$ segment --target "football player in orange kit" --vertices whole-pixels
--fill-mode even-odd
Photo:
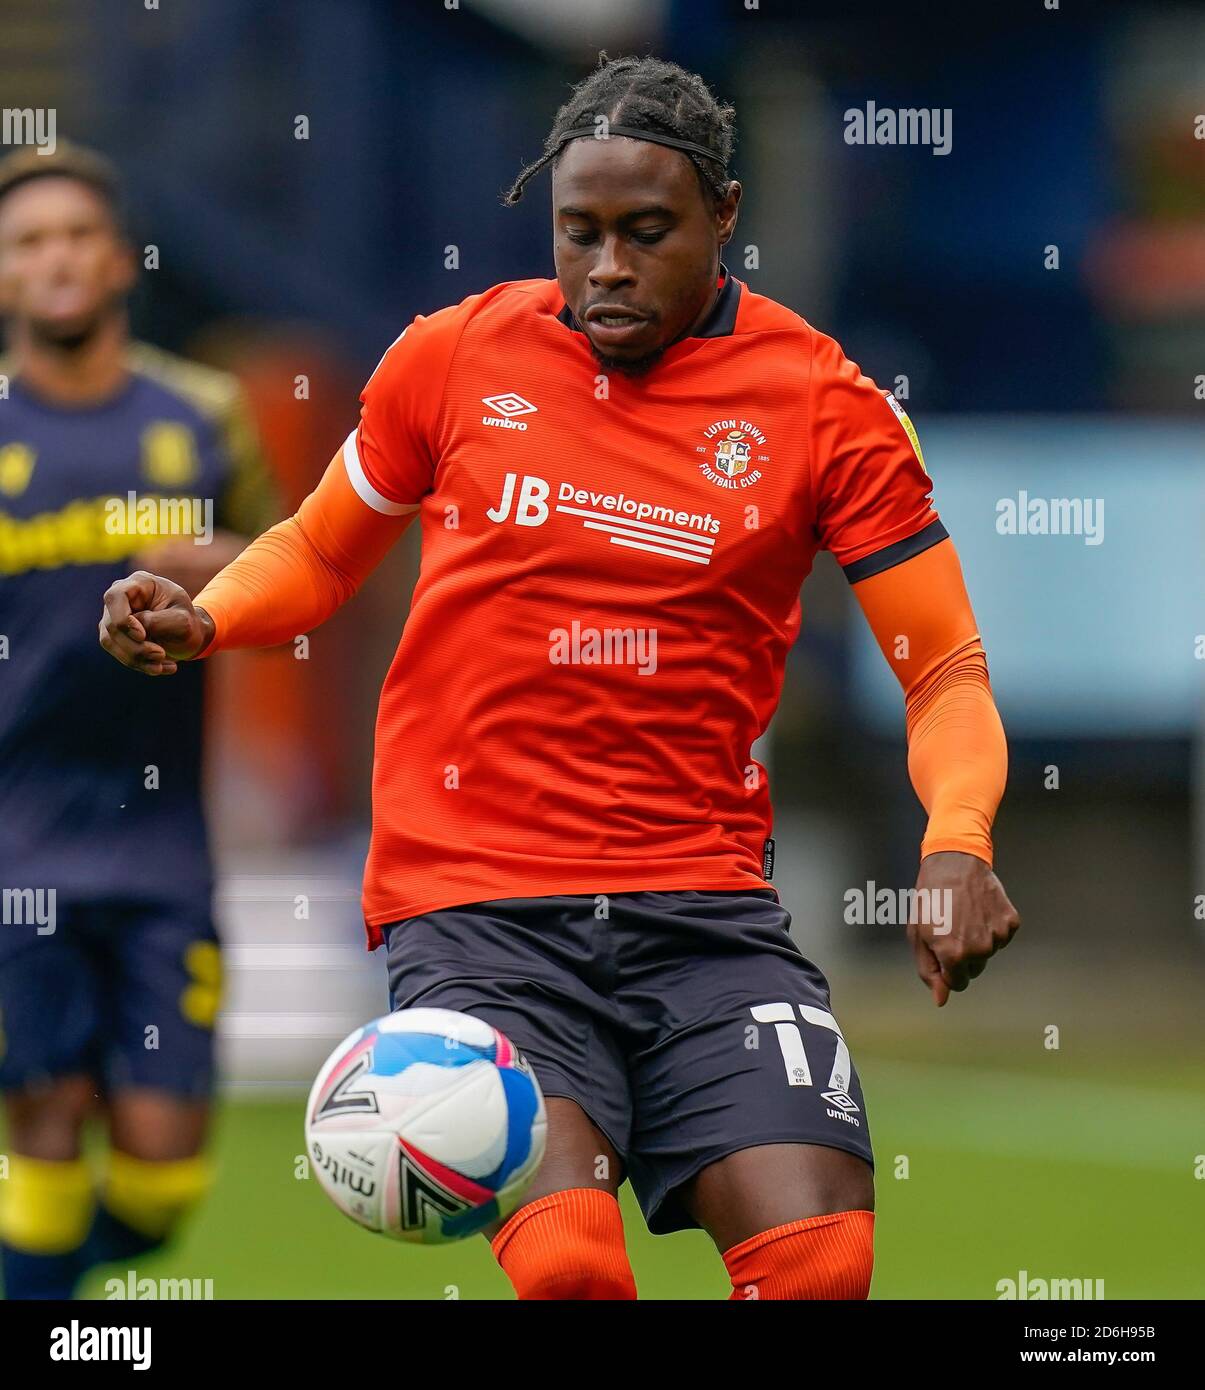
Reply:
[[[551,162],[556,279],[507,282],[409,324],[365,387],[360,422],[298,513],[257,540],[195,599],[164,578],[137,572],[106,592],[101,642],[122,663],[154,676],[222,648],[280,643],[320,623],[349,597],[417,515],[422,525],[422,571],[379,707],[364,911],[371,945],[386,943],[393,1002],[474,1012],[503,1030],[529,1058],[548,1099],[548,1154],[522,1208],[486,1232],[520,1298],[634,1298],[616,1190],[628,1175],[652,1231],[702,1226],[721,1250],[737,1298],[866,1298],[872,1270],[873,1178],[863,1096],[820,971],[798,951],[768,876],[769,788],[749,749],[771,719],[800,619],[799,591],[819,548],[835,554],[905,692],[909,775],[929,815],[916,886],[951,893],[951,921],[908,926],[920,976],[939,1006],[971,982],[1020,925],[992,866],[991,823],[1006,780],[1006,746],[955,549],[929,501],[930,481],[899,405],[799,315],[741,284],[720,260],[735,228],[741,186],[728,177],[734,117],[697,76],[651,58],[604,59],[559,112],[540,161],[524,170],[506,201]]]

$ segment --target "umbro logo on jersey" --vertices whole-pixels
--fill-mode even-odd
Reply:
[[[492,416],[488,415],[482,417],[482,423],[488,426],[524,430],[528,427],[526,422],[513,417],[537,412],[537,408],[515,392],[504,392],[482,399],[482,403],[496,413]]]

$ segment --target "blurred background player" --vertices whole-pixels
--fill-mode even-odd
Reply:
[[[25,149],[0,162],[0,306],[7,326],[0,395],[0,630],[6,645],[0,678],[0,856],[6,909],[0,927],[0,1079],[7,1114],[10,1173],[0,1188],[0,1252],[7,1298],[68,1296],[87,1267],[132,1258],[160,1243],[209,1185],[205,1141],[221,968],[211,909],[211,867],[201,802],[203,672],[192,667],[178,683],[132,681],[95,647],[95,593],[135,562],[154,565],[194,593],[272,519],[273,495],[235,379],[130,340],[126,306],[137,269],[115,172],[101,156],[61,143],[54,154]],[[87,1119],[103,1108],[109,1149],[99,1184],[80,1149]],[[159,508],[160,497],[197,499],[197,506]]]

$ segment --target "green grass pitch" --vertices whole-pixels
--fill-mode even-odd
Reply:
[[[1186,1064],[1154,1081],[1137,1069],[1122,1075],[1116,1066],[1070,1069],[1060,1061],[1024,1071],[955,1065],[932,1057],[890,1058],[860,1050],[858,1059],[868,1098],[878,1161],[875,1298],[997,1298],[996,1281],[1016,1277],[1102,1279],[1106,1297],[1205,1298],[1205,1266],[1199,1254],[1205,1227],[1204,1126],[1205,1075]],[[301,1099],[227,1102],[222,1108],[216,1148],[221,1176],[211,1198],[171,1251],[138,1262],[139,1276],[212,1279],[215,1298],[301,1298],[496,1299],[511,1294],[483,1239],[431,1250],[406,1246],[360,1231],[328,1202],[314,1180],[294,1177],[303,1150]],[[722,1299],[730,1289],[719,1256],[699,1231],[652,1238],[626,1188],[624,1206],[630,1252],[641,1298]],[[84,1296],[104,1298],[104,1279],[125,1271],[109,1269],[91,1275]]]

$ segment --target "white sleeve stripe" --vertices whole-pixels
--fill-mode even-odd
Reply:
[[[389,499],[376,490],[367,478],[360,460],[356,443],[356,431],[352,430],[343,447],[343,459],[349,480],[358,496],[372,509],[386,515],[405,515],[419,510],[418,504],[397,503]]]

